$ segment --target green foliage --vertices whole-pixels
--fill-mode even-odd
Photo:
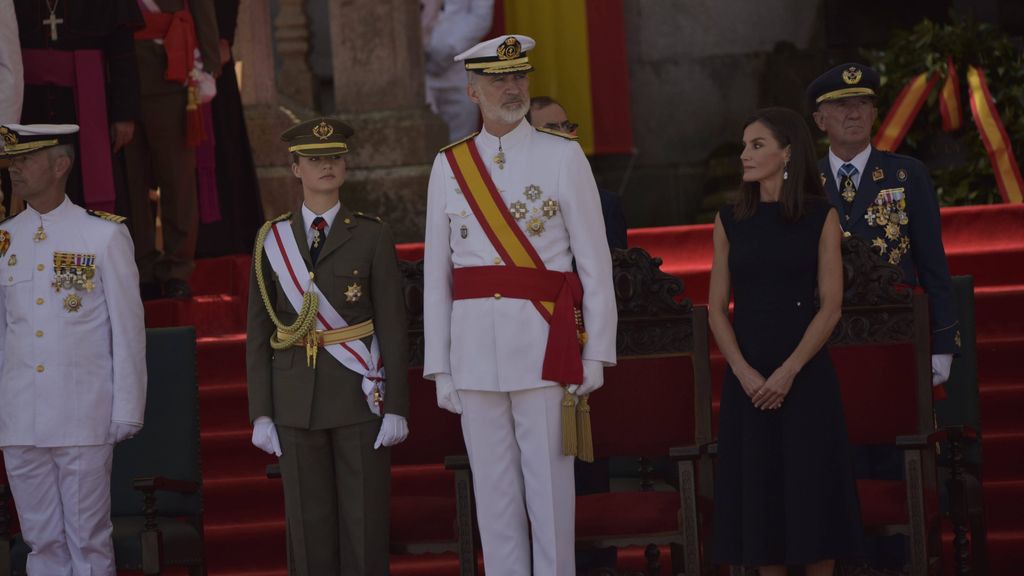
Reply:
[[[971,114],[967,90],[966,73],[969,65],[973,65],[984,71],[993,99],[1007,131],[1019,165],[1024,151],[1024,59],[1020,48],[1004,33],[993,26],[953,16],[953,24],[937,24],[926,19],[911,30],[896,33],[886,49],[864,52],[870,63],[881,74],[881,88],[879,98],[879,113],[883,118],[903,87],[915,76],[923,72],[937,73],[940,78],[907,135],[898,152],[915,155],[929,142],[946,139],[946,145],[957,150],[961,161],[930,167],[940,202],[944,205],[984,204],[1001,202],[992,166]],[[941,87],[947,76],[946,57],[952,57],[959,79],[963,120],[961,129],[947,136],[943,135],[938,96]]]

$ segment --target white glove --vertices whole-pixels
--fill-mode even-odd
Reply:
[[[440,373],[435,376],[435,384],[437,401],[437,405],[441,408],[455,414],[462,414],[463,408],[457,391],[455,388],[451,375],[446,373]]]
[[[402,442],[408,437],[409,431],[407,421],[404,417],[393,414],[385,414],[381,426],[379,434],[374,445],[374,449],[379,449],[381,446],[388,447],[396,445]]]
[[[112,421],[108,432],[107,443],[116,444],[132,437],[142,429],[142,425],[140,424]]]
[[[579,396],[589,395],[603,386],[604,366],[602,362],[594,360],[582,360],[584,374],[583,383],[579,385],[571,385],[567,387],[567,391],[571,394]]]
[[[252,444],[267,453],[280,457],[282,453],[280,444],[276,428],[273,422],[269,417],[261,416],[254,420],[252,438]]]
[[[933,386],[938,386],[948,381],[950,374],[953,358],[953,354],[933,354],[931,357],[932,373],[933,377],[932,380]]]

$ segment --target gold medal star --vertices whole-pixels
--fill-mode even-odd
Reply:
[[[358,283],[353,283],[347,287],[345,294],[346,298],[346,301],[352,303],[356,302],[360,299],[362,294],[361,287]]]
[[[880,238],[874,238],[872,241],[872,246],[879,249],[879,254],[884,256],[887,250],[887,245],[884,239]]]

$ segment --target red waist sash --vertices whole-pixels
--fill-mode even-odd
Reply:
[[[76,117],[80,130],[78,134],[80,163],[83,182],[83,195],[87,208],[114,212],[115,195],[105,87],[106,75],[103,54],[101,50],[80,50],[72,51],[58,50],[24,49],[22,53],[25,83],[29,85],[69,87],[73,89],[76,111]]]
[[[194,64],[194,51],[197,46],[197,42],[194,24],[191,13],[186,9],[172,13],[164,12],[153,13],[143,10],[143,15],[146,27],[134,33],[134,40],[162,40],[167,57],[167,67],[165,73],[165,80],[185,84],[189,79],[189,74]]]
[[[453,300],[484,298],[514,298],[535,301],[553,301],[556,305],[549,321],[550,325],[541,378],[566,385],[583,383],[583,371],[577,320],[577,311],[582,302],[583,290],[578,275],[572,272],[565,272],[505,266],[479,266],[453,269]]]

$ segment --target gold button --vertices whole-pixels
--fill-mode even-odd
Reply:
[[[44,299],[40,297],[36,299],[36,303],[37,305],[41,305],[44,303]]]
[[[353,270],[353,275],[356,276],[360,275],[359,274],[359,271],[356,269]]]
[[[37,330],[35,333],[36,337],[42,337],[44,334],[45,333],[41,330]]]
[[[495,299],[501,299],[502,297],[503,296],[499,293],[495,293],[494,296]]]
[[[40,364],[36,366],[36,370],[39,374],[40,373],[44,372],[45,369],[43,365],[41,364]]]
[[[846,238],[848,238],[852,236],[851,232],[847,231],[844,231],[843,236]]]
[[[351,220],[349,218],[345,218],[344,221],[345,224],[347,224],[351,223]]]
[[[493,261],[495,265],[499,265],[502,263],[502,259],[500,257],[496,256]]]
[[[39,271],[43,271],[45,267],[43,264],[38,264],[36,268]]]

